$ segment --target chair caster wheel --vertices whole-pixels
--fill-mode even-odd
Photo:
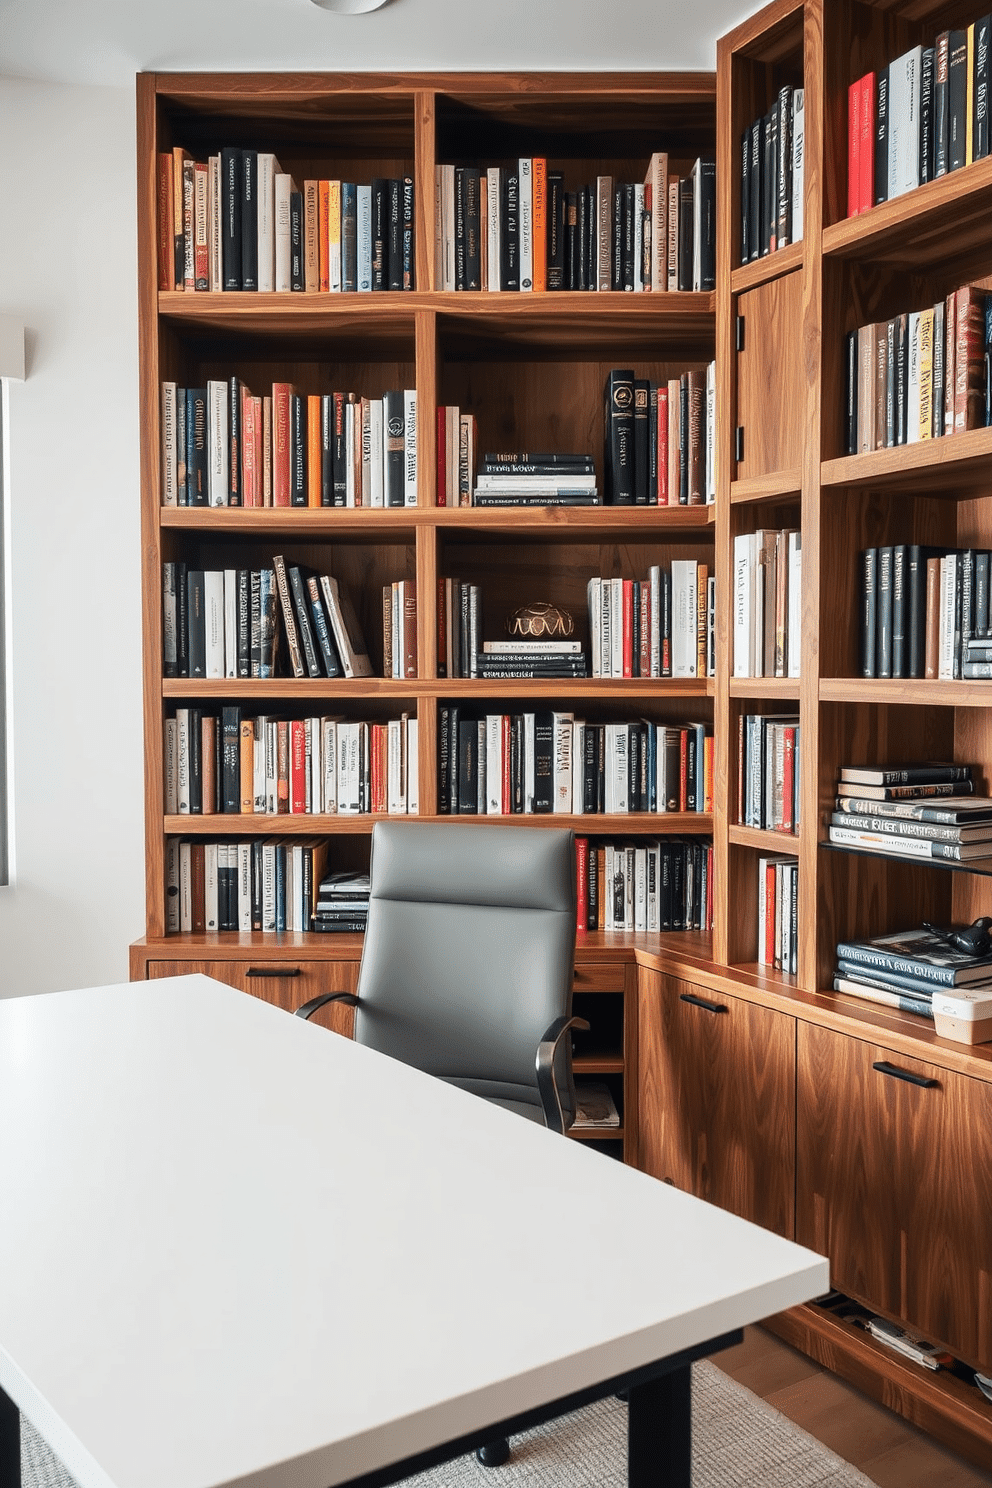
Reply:
[[[496,1467],[502,1465],[508,1460],[510,1453],[509,1439],[501,1438],[485,1444],[477,1449],[476,1456],[479,1463],[487,1467]]]

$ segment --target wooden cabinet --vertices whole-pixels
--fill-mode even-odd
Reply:
[[[877,1045],[800,1022],[798,1043],[796,1240],[830,1256],[832,1286],[916,1329],[985,1373],[992,1369],[992,1206],[992,1086]]]
[[[589,1021],[589,1031],[575,1030],[572,1035],[573,1067],[577,1088],[587,1081],[605,1084],[609,1088],[620,1116],[620,1128],[573,1128],[571,1134],[578,1140],[592,1141],[602,1146],[604,1151],[629,1163],[636,1161],[638,1133],[636,969],[631,959],[587,960],[581,955],[576,961],[573,994],[573,1014]]]
[[[291,1013],[316,996],[333,991],[356,992],[359,964],[353,961],[339,962],[276,959],[262,954],[250,960],[149,959],[144,969],[148,980],[199,972],[251,994]],[[352,1008],[332,1004],[316,1013],[312,1020],[347,1036],[351,1036],[353,1017]]]
[[[797,486],[803,446],[804,426],[799,412],[804,401],[805,385],[802,360],[802,278],[796,271],[737,295],[735,328],[737,421],[736,480],[743,480],[790,471]]]
[[[794,1227],[794,1133],[795,1018],[677,978],[641,969],[638,992],[638,1040],[639,1165],[654,1176],[790,1238]]]

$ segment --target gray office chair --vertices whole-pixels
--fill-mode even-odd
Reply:
[[[303,1019],[335,1000],[355,1007],[354,1039],[563,1134],[572,1125],[576,1106],[568,1030],[590,1026],[571,1014],[576,911],[574,834],[569,830],[380,821],[372,829],[370,904],[357,995],[337,991],[315,997],[296,1011]],[[505,1461],[510,1448],[503,1438],[479,1448],[478,1459],[489,1467]]]

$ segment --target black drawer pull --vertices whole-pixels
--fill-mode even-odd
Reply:
[[[900,1068],[886,1061],[874,1062],[872,1068],[884,1074],[923,1088],[939,1088],[939,1083],[937,1079],[921,1076]]]
[[[698,1007],[715,1014],[725,1014],[729,1011],[727,1006],[707,1000],[692,994],[679,994],[680,1000],[684,1002]]]
[[[245,974],[247,978],[262,978],[273,979],[278,978],[287,979],[297,977],[301,975],[300,967],[275,967],[271,968],[249,967]]]

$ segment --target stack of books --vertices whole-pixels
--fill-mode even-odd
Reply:
[[[484,641],[481,653],[477,655],[475,675],[481,678],[533,678],[548,679],[582,677],[588,676],[587,659],[578,640],[529,640]]]
[[[370,887],[370,875],[348,871],[334,871],[321,880],[316,904],[312,919],[312,930],[328,933],[364,932],[367,922]]]
[[[576,1083],[576,1106],[573,1130],[596,1129],[619,1129],[621,1124],[619,1112],[608,1085],[604,1082],[584,1080]]]
[[[741,263],[746,264],[803,238],[804,127],[804,90],[786,85],[781,88],[769,112],[756,120],[744,131],[741,142]]]
[[[484,454],[473,491],[473,504],[477,506],[528,506],[547,505],[580,506],[601,504],[592,457],[583,453],[518,451],[514,452]]]
[[[973,765],[922,763],[896,767],[841,768],[836,804],[827,833],[831,842],[854,848],[912,858],[972,861],[992,857],[992,799],[974,794]]]
[[[992,992],[992,958],[975,958],[947,945],[937,933],[927,929],[917,929],[856,941],[838,943],[834,990],[933,1019],[932,995],[959,987]]]

